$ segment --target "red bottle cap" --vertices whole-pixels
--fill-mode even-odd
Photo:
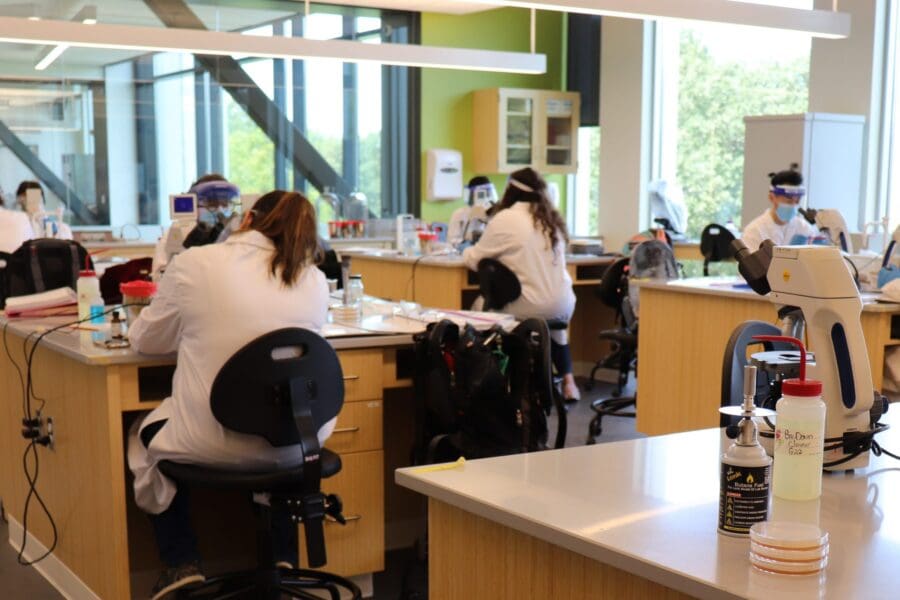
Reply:
[[[761,341],[783,342],[792,344],[798,347],[800,351],[800,377],[797,379],[787,379],[782,382],[782,394],[801,397],[813,397],[820,396],[822,392],[822,384],[820,380],[806,380],[806,350],[803,344],[799,339],[787,336],[777,336],[759,335],[752,338]]]
[[[83,270],[79,271],[79,277],[96,277],[96,272],[92,270],[88,269]]]
[[[155,283],[141,280],[136,280],[120,284],[120,292],[124,295],[137,298],[145,298],[154,296],[157,290],[157,286]]]

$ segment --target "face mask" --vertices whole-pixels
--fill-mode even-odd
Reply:
[[[779,219],[784,222],[788,222],[792,220],[798,213],[798,205],[782,204],[778,204],[776,207],[776,213]]]
[[[201,207],[198,212],[198,222],[209,227],[214,226],[218,221],[217,215],[215,211],[211,211],[207,208]]]

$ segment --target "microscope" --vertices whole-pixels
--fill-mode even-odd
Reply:
[[[880,394],[874,391],[867,350],[861,324],[862,301],[849,268],[837,246],[775,246],[771,240],[765,240],[756,252],[751,252],[741,240],[735,240],[732,245],[741,274],[754,291],[765,296],[778,307],[780,316],[791,315],[789,326],[797,333],[797,319],[805,323],[809,344],[815,355],[815,365],[808,365],[808,377],[822,381],[826,416],[824,464],[827,470],[847,470],[867,466],[869,450],[877,421],[885,408]]]

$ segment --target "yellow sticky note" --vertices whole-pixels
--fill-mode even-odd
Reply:
[[[465,457],[460,457],[456,462],[424,466],[414,470],[415,473],[424,473],[450,470],[459,467],[464,466],[465,462]]]

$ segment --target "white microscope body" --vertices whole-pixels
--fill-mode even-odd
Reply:
[[[862,302],[851,273],[838,248],[825,246],[775,246],[766,278],[772,291],[767,295],[774,304],[799,308],[804,316],[810,347],[815,354],[815,364],[808,367],[807,378],[821,380],[823,387],[823,400],[826,406],[826,440],[838,439],[851,432],[865,433],[870,431],[870,410],[873,404],[874,392],[868,354],[860,320],[862,309]],[[834,471],[864,467],[868,464],[868,452],[862,452],[856,458],[835,466]],[[825,451],[824,460],[826,464],[845,457],[843,449]],[[836,442],[825,442],[826,447]]]

